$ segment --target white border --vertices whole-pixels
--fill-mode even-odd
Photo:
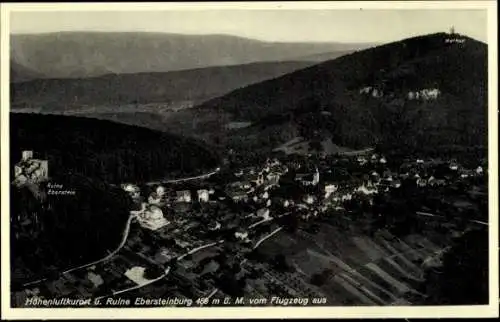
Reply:
[[[135,319],[139,318],[158,319],[175,319],[274,318],[403,318],[462,317],[498,317],[499,312],[498,269],[498,116],[497,90],[498,86],[497,63],[497,16],[496,1],[420,1],[320,2],[306,1],[308,2],[278,2],[158,3],[31,3],[1,4],[1,116],[1,207],[2,211],[1,222],[2,231],[1,274],[1,306],[2,318],[15,319],[67,319],[74,318],[101,319],[108,318]],[[362,9],[488,9],[489,85],[489,214],[490,232],[489,236],[490,282],[490,304],[482,306],[370,307],[283,307],[261,308],[234,307],[226,308],[123,308],[119,309],[103,308],[79,309],[57,308],[46,309],[10,308],[10,295],[8,283],[10,279],[9,260],[9,142],[8,138],[9,128],[9,14],[13,11],[105,11],[198,10],[230,10],[241,9],[248,10],[271,9]]]

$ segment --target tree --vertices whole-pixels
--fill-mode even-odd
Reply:
[[[320,286],[324,284],[328,279],[331,275],[332,271],[331,269],[326,269],[322,271],[323,272],[313,274],[311,278],[311,284],[318,286]]]
[[[160,267],[154,266],[149,266],[145,269],[144,274],[144,278],[151,280],[155,279],[163,275],[164,273],[164,272]]]
[[[440,305],[476,305],[488,303],[488,234],[486,230],[474,230],[466,233],[459,238],[454,244],[450,251],[443,255],[443,266],[437,270],[433,269],[428,269],[425,274],[426,278],[423,287],[425,291],[429,296],[425,304]]]
[[[285,256],[282,254],[277,254],[274,258],[273,263],[273,267],[277,270],[281,272],[283,272],[290,271],[290,267],[287,262]]]

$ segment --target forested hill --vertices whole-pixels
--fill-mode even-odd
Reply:
[[[15,289],[24,283],[43,277],[51,277],[56,272],[80,265],[103,257],[118,246],[122,237],[132,204],[130,197],[119,187],[108,185],[98,180],[79,175],[66,175],[56,175],[51,181],[61,186],[65,189],[75,191],[75,195],[47,195],[48,187],[46,182],[40,185],[46,197],[42,200],[35,197],[30,187],[11,187],[11,213],[10,217],[11,239],[12,287]],[[49,171],[55,172],[60,171],[52,166]]]
[[[324,130],[331,132],[335,144],[348,147],[365,147],[379,143],[418,151],[428,147],[448,149],[453,147],[487,146],[487,45],[462,35],[439,33],[407,39],[360,51],[270,80],[241,89],[202,104],[197,110],[201,116],[209,110],[231,115],[229,121],[236,122],[269,123],[286,131],[292,125],[303,129]],[[421,95],[417,98],[415,92],[421,94],[426,91],[433,92],[435,96],[425,97]]]
[[[199,142],[158,131],[106,121],[87,118],[49,115],[11,113],[10,121],[11,141],[11,164],[17,163],[20,159],[22,150],[33,150],[36,157],[49,160],[49,176],[54,176],[68,174],[80,174],[89,178],[93,178],[111,183],[134,182],[142,182],[203,173],[217,165],[217,157],[205,147],[201,146]]]
[[[233,66],[221,66],[179,71],[165,72],[154,72],[131,74],[110,74],[102,76],[79,79],[46,79],[42,78],[11,84],[11,108],[38,108],[49,112],[92,107],[114,106],[119,111],[122,105],[132,104],[137,105],[144,104],[157,103],[173,107],[189,103],[196,104],[226,94],[232,90],[265,80],[281,76],[290,72],[313,65],[313,62],[288,61],[280,62],[257,63]],[[13,67],[13,77],[26,79],[30,76],[19,67]]]

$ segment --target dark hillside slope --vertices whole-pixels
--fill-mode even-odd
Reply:
[[[11,209],[10,213],[11,243],[11,263],[12,273],[11,282],[14,289],[25,283],[41,277],[49,277],[57,272],[102,258],[118,246],[123,234],[132,204],[130,197],[119,187],[108,185],[95,179],[90,179],[80,175],[70,175],[66,173],[62,173],[57,169],[49,168],[49,171],[60,172],[51,178],[52,184],[62,185],[66,189],[75,191],[75,195],[51,195],[46,193],[50,189],[45,182],[40,185],[40,190],[44,191],[45,197],[41,200],[36,198],[29,187],[11,187]]]
[[[216,166],[218,160],[211,152],[194,140],[178,137],[173,135],[144,128],[88,118],[48,115],[11,113],[10,125],[11,135],[11,164],[17,163],[20,159],[22,150],[33,150],[40,158],[48,160],[50,176],[62,173],[72,173],[113,183],[153,181],[168,177],[183,176],[203,172]]]
[[[448,149],[475,146],[486,146],[487,116],[487,45],[463,36],[439,33],[409,39],[357,52],[274,79],[246,87],[200,105],[197,111],[198,115],[215,110],[221,113],[231,115],[231,121],[268,122],[271,116],[274,124],[292,123],[306,129],[327,130],[332,133],[335,144],[351,147],[363,147],[378,144],[388,147],[404,147],[409,151],[424,151],[427,147]],[[410,99],[410,93],[425,90],[439,90],[437,97],[427,99]]]

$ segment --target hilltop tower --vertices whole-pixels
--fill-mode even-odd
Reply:
[[[453,27],[452,25],[449,31],[449,32],[451,35],[455,35],[456,33],[454,25]]]

